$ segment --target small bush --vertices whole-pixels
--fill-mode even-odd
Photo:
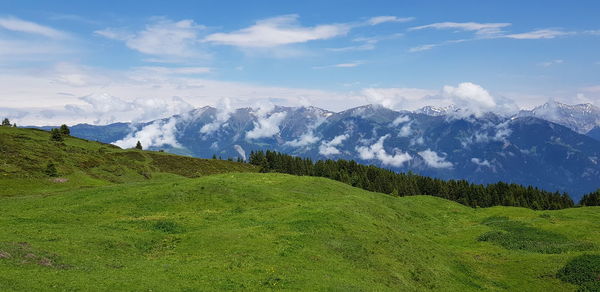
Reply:
[[[176,223],[171,221],[161,220],[160,220],[155,223],[154,223],[153,227],[154,229],[162,232],[174,234],[183,232],[183,228]]]

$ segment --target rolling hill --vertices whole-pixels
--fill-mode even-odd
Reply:
[[[597,287],[598,283],[593,277],[600,266],[596,255],[600,254],[599,207],[574,208],[555,211],[538,211],[509,207],[471,208],[443,199],[425,196],[399,197],[369,192],[323,178],[260,173],[251,165],[218,160],[203,160],[150,151],[123,150],[104,144],[69,137],[62,143],[49,141],[49,134],[40,130],[0,128],[0,291],[88,290],[135,291],[260,290],[410,291],[434,290],[457,291],[495,290],[572,291]],[[56,163],[61,180],[45,176],[44,168],[50,158]],[[583,265],[591,268],[591,280],[572,275]]]

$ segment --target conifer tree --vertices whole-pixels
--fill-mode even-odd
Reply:
[[[69,127],[65,124],[64,124],[60,126],[60,133],[65,136],[66,136],[70,135],[70,131]]]
[[[143,149],[142,145],[140,141],[137,141],[135,148],[136,149],[141,150]]]
[[[51,161],[49,161],[46,166],[46,168],[44,171],[45,174],[51,177],[55,177],[59,175],[58,174],[55,164]]]
[[[2,126],[9,126],[10,128],[11,124],[8,118],[5,118],[2,122]]]

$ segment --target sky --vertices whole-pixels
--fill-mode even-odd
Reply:
[[[538,105],[550,100],[572,104],[585,103],[600,105],[600,23],[597,16],[600,6],[599,1],[332,1],[56,1],[0,0],[0,115],[24,125],[41,125],[62,122],[103,124],[121,121],[145,121],[177,114],[207,105],[219,107],[258,107],[263,105],[312,106],[338,111],[366,104],[378,104],[395,109],[413,110],[426,105],[445,106],[452,104],[484,111],[509,112]]]

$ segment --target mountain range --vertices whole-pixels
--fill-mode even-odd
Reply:
[[[552,191],[568,192],[575,199],[600,187],[600,110],[592,105],[567,105],[556,102],[549,102],[532,110],[524,110],[512,116],[503,116],[491,113],[471,114],[457,107],[438,108],[431,106],[415,111],[396,111],[376,105],[366,105],[337,113],[314,107],[289,107],[277,106],[229,110],[210,107],[199,108],[183,114],[144,123],[121,123],[99,126],[82,124],[71,127],[72,136],[114,144],[124,148],[133,147],[139,139],[145,148],[198,157],[247,158],[250,151],[268,149],[315,159],[346,159],[387,168],[397,171],[408,171],[444,179],[465,179],[474,183],[491,183],[502,181],[530,185]]]

